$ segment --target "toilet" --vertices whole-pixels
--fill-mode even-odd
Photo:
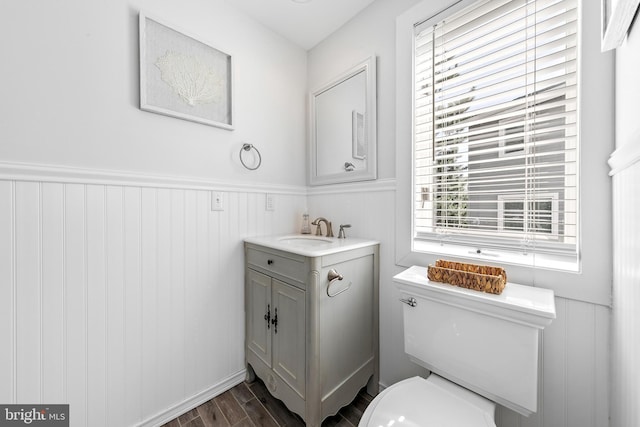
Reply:
[[[359,423],[360,427],[400,426],[415,427],[495,427],[495,408],[498,404],[527,416],[537,411],[539,367],[539,353],[542,330],[556,318],[553,291],[545,289],[508,283],[500,296],[430,281],[425,267],[414,266],[395,276],[394,281],[399,291],[403,309],[404,333],[404,349],[412,361],[430,370],[431,374],[427,378],[413,377],[391,385],[375,397],[365,411]]]

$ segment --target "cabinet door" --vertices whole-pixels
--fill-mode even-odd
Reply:
[[[272,359],[271,323],[270,321],[273,315],[273,309],[271,301],[271,278],[265,275],[252,270],[248,270],[247,281],[247,338],[248,350],[252,352],[257,356],[269,367],[271,367]]]
[[[305,291],[273,279],[272,284],[273,288],[272,293],[274,311],[271,316],[276,316],[277,309],[277,328],[272,324],[273,348],[273,370],[292,388],[304,399],[305,393],[305,367],[306,363],[305,346]]]

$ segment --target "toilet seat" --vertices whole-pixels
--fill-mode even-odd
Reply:
[[[431,426],[446,427],[496,427],[494,420],[495,404],[488,400],[474,393],[448,381],[432,373],[427,379],[415,377],[404,380],[389,387],[375,397],[365,411],[359,425],[361,427],[385,427],[393,425],[405,427],[427,427]]]

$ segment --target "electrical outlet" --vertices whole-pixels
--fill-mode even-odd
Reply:
[[[267,211],[274,211],[275,209],[275,204],[274,195],[269,193],[266,194],[265,209]]]
[[[215,191],[212,194],[211,210],[214,211],[224,211],[225,208],[224,203],[224,193]]]

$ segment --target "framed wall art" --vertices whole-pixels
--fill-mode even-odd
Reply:
[[[157,19],[140,12],[139,19],[140,63],[140,109],[147,111],[192,121],[231,130],[233,129],[232,64],[232,56],[193,36],[180,31]]]
[[[629,30],[640,3],[640,0],[601,0],[601,17],[602,21],[601,28],[601,51],[607,51],[619,47],[625,38]]]

